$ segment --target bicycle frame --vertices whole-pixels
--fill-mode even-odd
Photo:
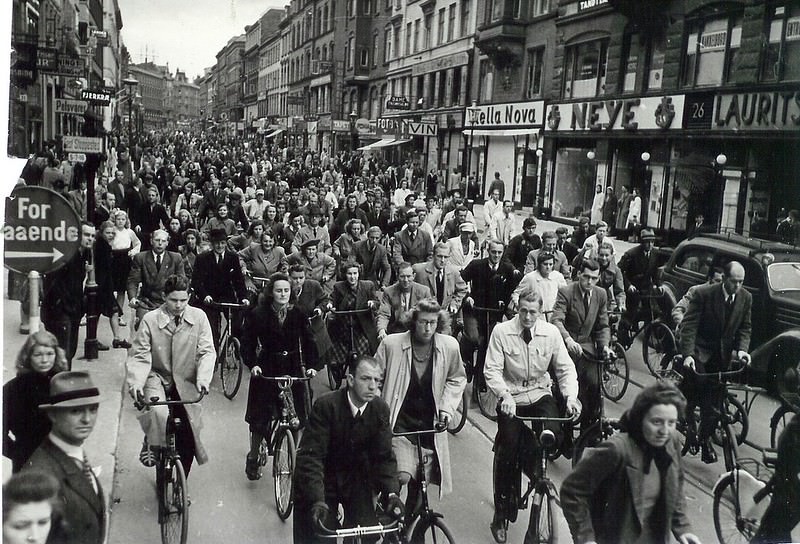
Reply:
[[[520,498],[520,508],[523,509],[527,508],[528,498],[533,490],[537,488],[546,487],[549,493],[554,497],[558,497],[558,493],[554,483],[547,477],[548,455],[548,451],[550,447],[542,442],[541,437],[541,431],[538,436],[534,434],[541,445],[541,457],[540,462],[541,476],[536,483],[533,478],[529,478],[528,487],[524,494]],[[536,423],[557,422],[563,425],[573,420],[569,417],[554,417],[522,416],[514,415],[514,418],[524,422]],[[533,432],[533,425],[531,425],[531,431]]]
[[[298,419],[296,423],[292,421],[297,419],[297,415],[292,394],[292,387],[295,382],[307,382],[311,380],[311,377],[297,377],[286,375],[274,377],[261,375],[259,374],[257,378],[269,381],[274,381],[280,390],[280,396],[282,404],[282,408],[281,417],[277,419],[277,427],[275,430],[286,427],[294,431],[298,430],[300,423]],[[275,440],[277,432],[273,432],[272,440]]]

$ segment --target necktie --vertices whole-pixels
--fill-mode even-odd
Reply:
[[[175,325],[177,330],[180,327],[182,320],[180,315],[176,315],[174,319]]]
[[[278,312],[278,319],[280,324],[283,325],[284,322],[286,318],[287,312],[286,308],[284,305]]]
[[[588,311],[590,302],[590,294],[588,291],[583,294],[583,301],[586,311]]]
[[[413,243],[415,239],[416,233],[410,233],[410,239],[412,243]]]
[[[92,489],[97,493],[96,481],[90,464],[87,457],[84,452],[83,462],[81,463],[84,476]]]
[[[219,266],[221,262],[221,255],[217,254],[216,257],[216,264]]]
[[[443,305],[444,285],[443,274],[443,270],[439,270],[437,274],[436,283],[436,294],[439,305]]]
[[[529,344],[532,338],[531,330],[527,328],[523,328],[522,332],[522,336],[523,340],[526,344]]]
[[[403,309],[407,311],[409,308],[409,301],[410,297],[407,293],[403,293],[402,296],[402,303]]]
[[[358,409],[354,418],[356,421],[360,420],[363,414],[362,411],[362,409]]]
[[[315,226],[313,229],[313,235],[316,240],[317,234],[317,229]]]
[[[161,255],[157,255],[156,260],[156,268],[158,272],[160,272],[161,266],[161,261],[162,257]]]

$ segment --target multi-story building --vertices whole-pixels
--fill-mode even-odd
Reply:
[[[281,47],[282,41],[279,26],[285,10],[271,9],[265,12],[260,19],[261,35],[261,42],[259,46],[258,91],[258,109],[259,125],[257,129],[262,134],[272,134],[276,136],[275,131],[279,130],[278,118],[287,114],[281,106]]]
[[[200,118],[200,109],[199,86],[187,79],[185,72],[177,69],[172,82],[172,91],[173,120],[176,128],[185,130],[195,125]]]
[[[201,122],[201,126],[204,130],[208,129],[213,125],[215,117],[214,108],[214,99],[216,88],[215,71],[213,67],[208,67],[204,69],[204,74],[197,79],[196,83],[198,86],[198,114]]]
[[[227,43],[216,55],[217,62],[215,66],[216,84],[216,91],[214,103],[214,109],[218,123],[217,128],[232,136],[244,131],[244,109],[242,104],[244,75],[243,56],[246,35],[242,34],[230,39]]]
[[[134,91],[140,95],[141,118],[136,121],[140,128],[145,131],[166,129],[168,124],[167,105],[167,78],[165,72],[165,68],[146,60],[144,63],[128,65],[128,76],[139,82]]]
[[[243,118],[245,122],[245,134],[250,134],[256,130],[255,122],[258,117],[258,82],[259,60],[259,48],[261,41],[261,28],[260,19],[245,28],[245,42],[243,52]]]
[[[119,128],[118,121],[120,117],[118,109],[120,102],[118,96],[122,86],[123,73],[120,69],[122,62],[122,46],[121,31],[123,23],[120,9],[117,0],[104,0],[104,16],[103,29],[107,45],[102,48],[103,60],[102,66],[104,87],[111,92],[112,99],[108,107],[104,108],[104,120],[103,125],[106,130],[110,131],[115,128]]]

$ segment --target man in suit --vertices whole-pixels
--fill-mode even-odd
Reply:
[[[418,283],[426,286],[442,308],[447,310],[452,315],[458,313],[467,291],[466,283],[461,277],[459,269],[448,264],[451,250],[450,245],[439,241],[434,248],[433,260],[425,263],[413,264],[414,280]]]
[[[87,208],[87,182],[84,176],[81,180],[78,189],[69,191],[68,196],[69,201],[82,220],[86,220],[88,211]]]
[[[308,209],[308,223],[301,227],[296,234],[292,243],[292,253],[299,252],[301,247],[309,240],[316,240],[318,243],[317,248],[319,254],[331,255],[332,251],[331,239],[327,227],[321,223],[322,217],[322,211],[320,207],[316,205],[311,205]]]
[[[607,292],[597,285],[600,275],[599,263],[592,260],[583,260],[578,271],[578,280],[559,289],[551,321],[558,329],[575,364],[578,376],[579,388],[579,399],[583,408],[581,418],[581,429],[584,429],[599,418],[600,402],[599,364],[586,359],[585,354],[594,358],[615,356],[609,345],[611,339],[607,310]]]
[[[321,544],[330,540],[316,536],[315,528],[320,523],[330,529],[338,528],[337,518],[339,506],[344,510],[343,527],[376,526],[374,495],[380,493],[385,510],[396,516],[402,516],[405,507],[398,496],[399,486],[396,460],[392,450],[392,433],[389,406],[379,397],[383,371],[373,357],[363,356],[354,362],[347,375],[347,387],[320,397],[312,408],[305,431],[297,449],[293,486],[295,497],[293,535],[295,544]]]
[[[115,173],[115,178],[109,182],[107,188],[108,192],[114,194],[117,205],[121,210],[127,211],[125,183],[124,178],[124,173],[118,169]]]
[[[310,328],[313,335],[319,357],[323,360],[331,346],[331,341],[326,328],[323,316],[330,304],[330,297],[325,293],[321,284],[317,281],[306,277],[306,268],[299,264],[295,264],[290,267],[288,272],[291,288],[290,303],[299,309],[304,315],[310,319]]]
[[[489,225],[486,234],[486,238],[502,241],[505,245],[509,244],[513,236],[516,222],[516,217],[513,210],[514,206],[512,201],[505,199],[501,210],[497,211],[492,217],[488,219]]]
[[[211,229],[210,234],[210,240],[213,250],[197,256],[191,282],[195,298],[199,303],[200,307],[205,311],[212,328],[215,348],[219,350],[219,339],[222,310],[211,307],[212,303],[217,302],[240,303],[244,305],[249,305],[244,278],[237,254],[227,250],[227,237],[224,229]],[[234,314],[233,333],[236,337],[241,322],[240,318]]]
[[[411,310],[416,306],[417,302],[431,296],[429,288],[414,281],[413,267],[410,263],[402,262],[398,268],[398,281],[384,290],[377,316],[377,327],[379,341],[389,334],[408,330],[408,322]]]
[[[530,252],[527,256],[523,273],[527,274],[537,269],[537,259],[540,252],[546,252],[555,254],[555,270],[560,271],[565,278],[570,278],[572,270],[570,264],[565,254],[557,249],[557,245],[558,237],[554,231],[547,231],[542,234],[542,248]]]
[[[701,213],[697,213],[695,217],[694,223],[690,225],[687,229],[687,239],[691,239],[697,236],[702,233],[709,233],[714,231],[713,226],[706,224],[704,220],[704,215]]]
[[[568,230],[565,226],[560,226],[555,231],[557,238],[556,249],[564,253],[568,263],[572,263],[579,251],[579,248],[572,243],[569,239]]]
[[[524,271],[526,260],[529,253],[542,247],[542,242],[540,237],[535,232],[537,225],[536,219],[531,215],[523,220],[523,232],[513,237],[506,247],[503,259],[511,264],[520,272]]]
[[[142,240],[142,249],[147,250],[150,243],[150,235],[155,231],[159,229],[167,229],[169,225],[169,217],[164,207],[159,201],[160,197],[157,187],[154,184],[147,189],[147,203],[140,207],[137,225],[134,229],[137,235]]]
[[[380,228],[376,226],[372,226],[367,229],[367,239],[355,243],[353,247],[353,253],[357,262],[362,265],[362,279],[372,281],[382,288],[388,287],[391,279],[391,269],[386,248],[380,242],[382,235]]]
[[[203,222],[216,210],[218,205],[226,202],[227,192],[223,189],[221,189],[221,181],[214,175],[211,176],[211,189],[206,192],[198,207],[198,225]]]
[[[103,490],[87,458],[83,445],[95,426],[100,399],[100,395],[88,372],[75,372],[70,371],[57,374],[51,379],[48,402],[39,407],[45,411],[52,424],[50,433],[32,455],[22,471],[38,471],[51,475],[57,479],[60,485],[58,504],[61,509],[61,523],[53,523],[48,542],[63,544],[101,544],[104,540],[106,524],[106,508]]]
[[[145,313],[162,305],[165,301],[164,288],[166,279],[172,275],[186,276],[182,256],[176,252],[167,251],[169,236],[166,231],[159,229],[151,234],[151,249],[142,251],[134,256],[127,282],[127,291],[130,307],[135,308],[136,314],[135,329],[137,329],[140,322]]]
[[[403,262],[414,264],[427,261],[431,259],[433,250],[433,242],[428,234],[419,230],[419,217],[415,210],[412,209],[406,213],[406,228],[401,230],[395,234],[393,244],[393,256],[395,266],[399,266]]]
[[[470,293],[464,300],[463,314],[464,322],[464,331],[460,345],[462,359],[467,363],[467,372],[474,371],[477,387],[485,388],[483,369],[486,351],[478,348],[476,365],[472,367],[473,354],[476,349],[488,341],[488,329],[490,320],[493,324],[502,320],[504,306],[510,302],[512,293],[522,276],[510,263],[501,261],[506,246],[498,240],[491,240],[487,243],[489,256],[485,258],[472,260],[461,272],[462,279],[470,285]],[[482,308],[497,308],[499,311],[491,312],[473,309],[475,306]]]
[[[698,288],[690,302],[681,326],[680,351],[684,358],[683,367],[703,373],[729,370],[733,359],[749,365],[751,359],[748,352],[751,334],[751,316],[752,296],[747,290],[742,288],[745,277],[745,269],[738,261],[731,261],[724,266],[723,283],[704,285]],[[710,440],[715,421],[715,408],[720,405],[720,397],[726,394],[726,388],[716,380],[702,378],[688,372],[684,384],[686,397],[690,404],[699,406],[701,411],[699,434],[702,446],[702,460],[707,463],[715,462],[717,457]]]
[[[55,335],[61,348],[65,350],[69,369],[77,350],[79,326],[86,307],[83,284],[86,274],[86,267],[91,261],[91,252],[96,238],[96,229],[92,224],[84,222],[81,226],[80,247],[74,256],[62,267],[44,276],[43,285],[41,319],[45,329]],[[108,350],[108,346],[98,342],[98,350]]]
[[[658,261],[657,254],[654,249],[655,235],[651,229],[643,229],[640,234],[640,244],[626,252],[619,261],[618,266],[622,273],[626,291],[626,311],[620,324],[620,335],[629,335],[629,331],[635,328],[636,324],[640,318],[641,294],[660,294],[658,274]]]
[[[375,191],[370,189],[366,191],[366,201],[360,204],[359,208],[365,212],[370,225],[377,225],[380,214],[381,208],[382,207],[375,202]]]

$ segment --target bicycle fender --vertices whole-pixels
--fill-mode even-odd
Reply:
[[[722,481],[728,477],[728,476],[733,474],[737,469],[732,470],[734,471],[725,472],[721,474],[720,474],[712,488],[712,495],[716,493],[718,488]],[[734,477],[735,479],[735,474]]]

